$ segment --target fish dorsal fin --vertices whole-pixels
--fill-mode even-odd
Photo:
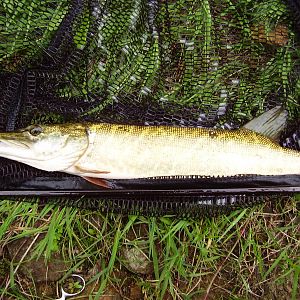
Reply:
[[[243,126],[242,128],[248,129],[254,131],[272,139],[273,140],[278,141],[280,136],[281,131],[283,130],[286,125],[288,114],[286,110],[285,110],[280,106],[276,106],[259,116],[255,118]]]

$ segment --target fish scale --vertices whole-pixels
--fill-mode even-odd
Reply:
[[[188,128],[161,126],[145,126],[102,124],[89,124],[88,131],[92,140],[87,151],[74,166],[87,171],[83,176],[90,176],[89,170],[97,170],[105,172],[105,174],[94,174],[93,177],[112,179],[122,179],[141,178],[158,176],[189,175],[216,176],[229,176],[241,174],[277,175],[288,174],[299,174],[300,166],[300,154],[295,151],[281,147],[270,139],[253,131],[244,129],[240,130],[232,130],[193,128]]]

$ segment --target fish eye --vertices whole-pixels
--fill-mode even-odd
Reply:
[[[32,127],[29,131],[31,135],[36,136],[43,132],[42,128],[39,126],[36,126]]]

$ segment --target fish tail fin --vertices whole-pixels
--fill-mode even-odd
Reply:
[[[255,118],[243,126],[243,128],[251,130],[261,134],[270,138],[273,140],[279,141],[280,136],[282,132],[286,126],[288,116],[288,112],[281,106],[277,106]]]

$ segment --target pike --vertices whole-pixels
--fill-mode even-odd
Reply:
[[[142,126],[101,123],[42,125],[32,125],[18,131],[0,133],[0,156],[27,164],[36,168],[48,171],[58,171],[80,176],[99,186],[110,187],[109,179],[124,179],[153,178],[162,176],[189,176],[193,175],[214,177],[219,176],[229,176],[253,174],[260,175],[284,175],[293,174],[300,175],[300,153],[294,150],[283,148],[275,142],[286,123],[287,113],[280,107],[275,107],[247,124],[243,128],[236,130],[173,127],[169,126]]]

